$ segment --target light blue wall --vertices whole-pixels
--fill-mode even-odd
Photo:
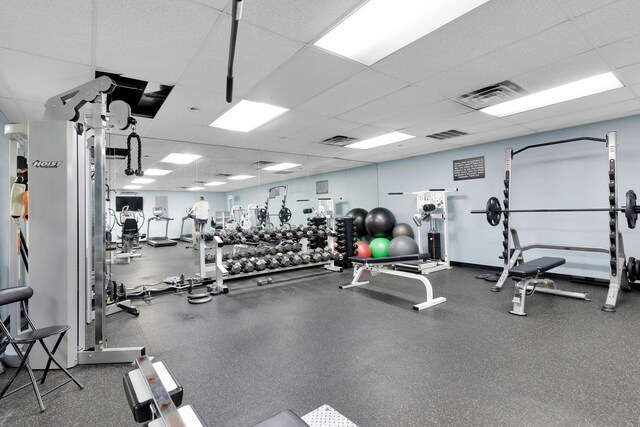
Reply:
[[[640,155],[640,119],[636,116],[555,131],[537,134],[433,154],[378,164],[379,178],[380,204],[393,210],[399,221],[408,221],[415,208],[415,201],[411,198],[402,198],[386,195],[392,191],[416,191],[425,189],[458,187],[460,192],[450,199],[450,256],[453,261],[499,266],[503,264],[496,258],[502,250],[501,226],[491,228],[483,215],[472,215],[468,212],[473,209],[483,209],[489,196],[496,196],[502,201],[505,149],[509,147],[516,149],[528,145],[581,136],[604,137],[608,131],[618,131],[618,158],[619,206],[624,205],[624,196],[627,189],[635,187],[635,191],[639,191],[640,171],[637,166]],[[515,157],[513,164],[511,208],[516,209],[554,207],[571,208],[608,206],[608,154],[604,144],[592,142],[578,142],[556,146],[529,150]],[[522,244],[547,243],[608,247],[608,230],[607,213],[513,214],[511,223],[519,232]],[[567,265],[556,270],[561,273],[600,277],[608,277],[608,256],[604,254],[539,251],[526,254],[528,259],[543,254],[561,256],[567,259]],[[485,155],[486,179],[453,182],[452,160]],[[624,216],[620,216],[621,229],[625,240],[627,256],[640,253],[640,237],[636,230],[628,230]]]
[[[5,213],[1,216],[3,225],[0,229],[0,289],[5,288],[10,286],[9,279],[9,232],[15,226],[11,220],[9,214],[9,195],[12,182],[10,178],[11,174],[9,168],[10,143],[8,137],[4,135],[4,125],[9,123],[4,115],[0,112],[0,129],[3,129],[0,133],[0,170],[2,174],[2,178],[6,185],[0,185],[0,212]],[[0,318],[5,319],[8,314],[8,309],[4,307],[0,309]]]
[[[143,197],[143,209],[146,219],[151,218],[156,196],[167,196],[168,202],[168,215],[174,220],[169,222],[168,234],[170,238],[178,238],[181,233],[181,220],[186,214],[186,209],[192,207],[200,195],[203,195],[210,205],[211,217],[216,210],[224,209],[226,203],[225,198],[223,193],[202,192],[194,192],[138,191],[133,194],[123,194],[119,193],[111,195],[111,201],[108,206],[115,210],[115,204],[116,196],[121,195],[127,196],[134,195]],[[153,236],[159,236],[164,234],[166,224],[152,221],[149,232]],[[113,241],[120,233],[120,228],[116,225],[112,231]],[[188,227],[185,223],[185,233],[191,233],[191,221]],[[142,233],[146,233],[147,227],[146,221],[142,229]]]
[[[336,215],[341,216],[353,208],[359,207],[370,209],[378,206],[377,177],[377,165],[368,165],[360,167],[285,181],[225,193],[225,201],[227,196],[232,195],[235,205],[240,205],[245,207],[249,204],[264,206],[268,195],[269,188],[279,185],[288,185],[287,206],[292,212],[291,224],[306,224],[307,215],[303,214],[302,209],[311,207],[318,208],[318,198],[332,198],[336,204]],[[328,180],[329,194],[316,195],[316,181]],[[279,208],[275,206],[269,209],[276,213]],[[276,217],[272,222],[279,224]],[[274,203],[281,203],[279,197]],[[297,200],[309,200],[302,202]]]

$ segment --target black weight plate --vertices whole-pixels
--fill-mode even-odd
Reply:
[[[637,203],[637,198],[636,193],[632,190],[628,190],[626,194],[625,216],[627,220],[628,227],[631,229],[635,228],[638,216],[637,209],[636,211]]]
[[[636,260],[634,257],[630,257],[627,262],[626,267],[626,269],[628,280],[632,282],[636,280],[635,268]]]
[[[640,260],[635,259],[634,262],[633,266],[634,268],[634,280],[636,280],[640,279]]]
[[[282,224],[287,223],[291,218],[292,214],[289,208],[285,207],[282,207],[278,215],[280,220]]]
[[[486,206],[486,215],[488,223],[492,226],[497,226],[499,223],[501,218],[502,210],[499,200],[495,196],[488,199]]]

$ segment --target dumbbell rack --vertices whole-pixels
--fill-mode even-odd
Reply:
[[[207,264],[205,257],[207,247],[201,241],[199,255],[199,272],[197,275],[201,278],[210,277],[211,272],[215,278],[215,286],[224,293],[228,293],[228,288],[224,283],[225,280],[249,278],[251,277],[302,269],[325,266],[331,261],[311,262],[294,266],[280,267],[273,269],[255,270],[251,272],[240,273],[231,275],[223,263],[223,254],[222,249],[224,245],[219,237],[215,235],[214,239],[216,243],[215,248],[215,263],[211,263]],[[302,253],[306,253],[308,250],[306,239],[302,239]]]

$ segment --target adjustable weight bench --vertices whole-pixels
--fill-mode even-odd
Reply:
[[[384,274],[402,277],[419,281],[424,285],[426,294],[426,301],[413,306],[413,309],[419,311],[445,302],[446,298],[443,297],[433,298],[433,293],[430,281],[423,274],[395,270],[394,264],[409,261],[426,261],[430,259],[430,253],[416,254],[391,257],[374,258],[350,257],[349,259],[354,265],[354,277],[350,284],[340,286],[340,289],[346,289],[352,287],[365,285],[369,283],[369,277]]]
[[[566,263],[565,258],[551,257],[542,257],[521,264],[513,267],[508,271],[508,275],[516,281],[514,298],[512,299],[513,305],[513,309],[509,311],[513,315],[525,316],[525,298],[536,292],[544,293],[585,300],[589,301],[588,293],[574,292],[556,289],[553,280],[538,278],[541,274]],[[538,287],[538,285],[544,285],[544,287]]]

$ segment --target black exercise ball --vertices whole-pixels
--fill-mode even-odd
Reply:
[[[367,234],[365,228],[365,219],[368,213],[366,209],[360,208],[354,208],[346,213],[345,217],[346,216],[353,218],[353,224],[357,235],[360,236]]]
[[[419,248],[417,243],[410,236],[401,235],[392,239],[389,245],[388,254],[389,257],[415,254],[419,253]]]
[[[409,224],[405,223],[398,223],[393,229],[392,233],[392,237],[396,238],[395,237],[403,235],[404,236],[408,236],[412,238],[414,238],[414,233],[412,228]]]
[[[393,213],[389,210],[382,207],[378,207],[370,210],[365,219],[364,224],[367,232],[374,237],[385,237],[391,234],[393,229],[396,224],[396,219]]]

